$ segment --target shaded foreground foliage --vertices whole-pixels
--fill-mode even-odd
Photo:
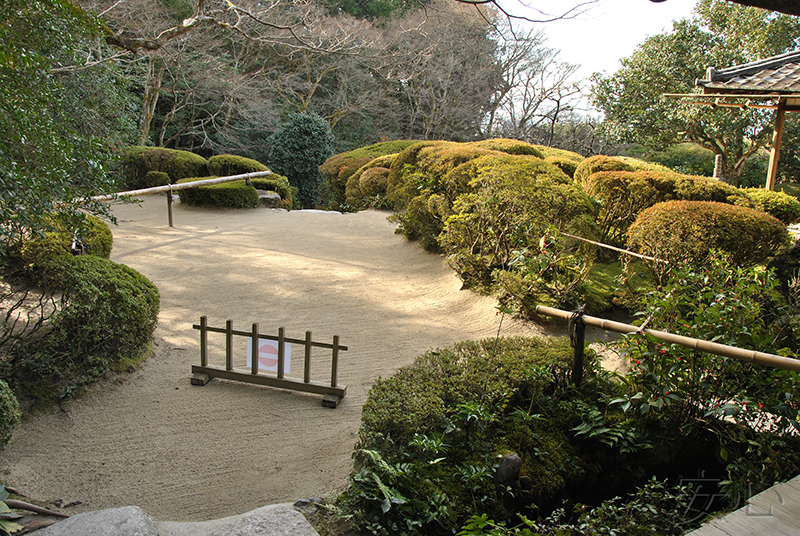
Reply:
[[[735,508],[753,493],[800,473],[800,404],[795,396],[800,390],[800,376],[667,345],[644,335],[630,334],[615,344],[631,364],[628,373],[612,374],[589,363],[586,381],[578,388],[569,382],[571,348],[565,339],[502,338],[463,343],[426,353],[394,376],[374,383],[364,410],[350,486],[337,501],[339,511],[357,531],[378,534],[438,534],[463,529],[463,535],[542,534],[679,534],[710,512],[697,509],[690,476],[700,474],[719,483],[720,502],[712,508]],[[678,271],[668,285],[644,299],[642,315],[656,328],[765,351],[788,353],[797,312],[783,297],[771,272],[736,268],[717,254],[707,264]],[[518,477],[501,481],[499,468],[512,452],[522,460]]]

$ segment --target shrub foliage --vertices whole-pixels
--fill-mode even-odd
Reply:
[[[228,208],[254,208],[258,206],[259,202],[258,194],[254,186],[248,186],[245,180],[216,184],[206,185],[180,190],[179,194],[181,202],[188,205],[221,207]],[[178,182],[182,184],[212,178],[214,177],[205,177],[194,179],[185,179]]]
[[[123,189],[139,189],[148,187],[147,182],[147,172],[156,171],[167,173],[170,179],[170,183],[175,183],[182,179],[192,177],[200,177],[208,175],[208,163],[206,159],[199,155],[186,151],[163,148],[133,146],[121,149],[120,170],[120,184]]]

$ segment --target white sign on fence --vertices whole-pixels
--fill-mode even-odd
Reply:
[[[259,339],[258,366],[259,370],[278,372],[278,341]],[[284,374],[290,374],[291,352],[291,343],[284,342]],[[247,354],[247,367],[252,368],[252,337],[248,337]]]

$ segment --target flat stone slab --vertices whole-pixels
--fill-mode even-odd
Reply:
[[[159,536],[158,526],[154,519],[145,513],[138,506],[126,506],[124,507],[114,508],[78,514],[49,526],[35,532],[37,536]]]
[[[157,522],[138,507],[128,506],[78,514],[35,532],[36,536],[320,536],[304,517],[290,503],[266,506],[241,515],[203,522]]]

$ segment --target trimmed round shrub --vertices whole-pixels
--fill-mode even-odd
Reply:
[[[157,187],[158,186],[163,186],[171,184],[169,175],[165,172],[157,171],[148,171],[145,177],[145,188]]]
[[[506,153],[516,155],[528,155],[535,156],[539,158],[544,158],[543,154],[534,146],[528,143],[518,140],[502,138],[497,138],[468,143],[468,145]]]
[[[396,209],[402,208],[404,202],[408,200],[408,196],[404,189],[405,178],[414,171],[421,151],[426,148],[443,144],[448,142],[434,141],[421,141],[412,144],[398,154],[390,168],[390,173],[388,179],[387,194],[390,201],[394,204]]]
[[[388,181],[389,169],[398,154],[391,154],[378,157],[372,160],[360,168],[348,178],[345,190],[345,207],[349,210],[359,210],[371,205],[383,204],[385,199],[388,186]],[[367,171],[375,168],[380,168],[381,172],[369,172],[371,178],[367,179],[367,183],[376,180],[383,185],[381,186],[376,185],[377,189],[367,185],[367,190],[371,191],[374,190],[374,193],[368,193],[361,190],[361,178]]]
[[[359,187],[363,195],[370,197],[374,197],[385,193],[388,182],[388,177],[389,169],[385,167],[376,167],[366,170],[361,175],[359,181]]]
[[[188,205],[221,207],[226,208],[256,208],[259,204],[258,194],[254,186],[248,186],[245,180],[239,180],[225,183],[200,186],[178,191],[181,202]],[[214,178],[214,177],[184,179],[178,182],[182,184]]]
[[[772,191],[761,188],[749,188],[743,190],[744,194],[755,203],[756,207],[773,216],[780,220],[785,224],[789,225],[800,221],[800,202],[797,198],[782,192]]]
[[[49,219],[50,229],[38,235],[32,236],[23,246],[21,250],[22,261],[29,270],[33,270],[35,279],[50,277],[43,272],[58,260],[72,256],[73,245],[84,245],[84,252],[90,255],[105,258],[109,258],[113,242],[113,236],[109,227],[104,221],[95,216],[89,215],[79,218],[62,213],[52,215]]]
[[[762,262],[789,245],[789,235],[785,225],[777,219],[761,211],[746,207],[714,202],[692,201],[670,201],[657,204],[641,213],[628,231],[628,246],[644,254],[668,261],[673,265],[685,263],[703,263],[708,257],[710,250],[717,249],[730,256],[730,260],[734,265],[745,266]]]
[[[182,179],[192,177],[199,177],[208,175],[207,162],[202,156],[186,151],[163,148],[132,146],[121,149],[120,172],[120,182],[122,187],[126,189],[139,189],[147,187],[146,182],[147,173],[151,171],[159,171],[169,174],[170,183],[175,183]]]
[[[256,160],[236,155],[216,155],[208,158],[208,173],[209,175],[222,177],[256,172],[269,171],[267,167]]]
[[[329,207],[335,210],[340,210],[346,203],[346,185],[351,176],[374,159],[389,155],[396,155],[411,145],[418,143],[414,140],[404,140],[402,141],[390,141],[378,143],[335,155],[326,160],[319,168],[324,178],[325,182],[323,190]]]
[[[157,323],[160,300],[158,289],[144,276],[131,268],[106,259],[89,255],[63,258],[49,268],[57,272],[52,279],[58,281],[62,296],[59,309],[51,320],[49,330],[41,337],[24,346],[17,347],[9,358],[1,364],[3,375],[20,395],[46,405],[69,396],[77,390],[103,376],[110,370],[123,370],[141,361],[146,353]]]
[[[573,176],[578,183],[583,183],[593,174],[600,171],[634,171],[634,168],[629,164],[617,158],[601,155],[597,155],[584,159],[577,167]]]
[[[20,423],[21,413],[18,401],[14,393],[5,381],[0,380],[0,449],[4,448],[10,441],[14,428]]]
[[[585,159],[585,157],[575,152],[541,145],[534,145],[535,148],[541,153],[543,158],[555,157],[561,159],[571,160],[579,164],[581,162]]]
[[[583,184],[589,195],[600,202],[597,217],[601,241],[620,246],[624,244],[626,231],[641,212],[657,203],[671,200],[710,201],[751,206],[751,202],[739,189],[723,182],[706,177],[684,175],[669,171],[602,171],[593,173]]]
[[[668,167],[656,162],[652,162],[629,156],[616,156],[615,158],[620,160],[626,163],[632,167],[634,171],[644,171],[667,172],[674,171]]]
[[[319,168],[332,154],[335,140],[327,121],[316,113],[303,112],[290,115],[288,122],[269,138],[270,147],[269,164],[277,172],[287,177],[291,185],[298,190],[298,201],[303,208],[316,208],[320,198],[320,186],[324,180]]]

